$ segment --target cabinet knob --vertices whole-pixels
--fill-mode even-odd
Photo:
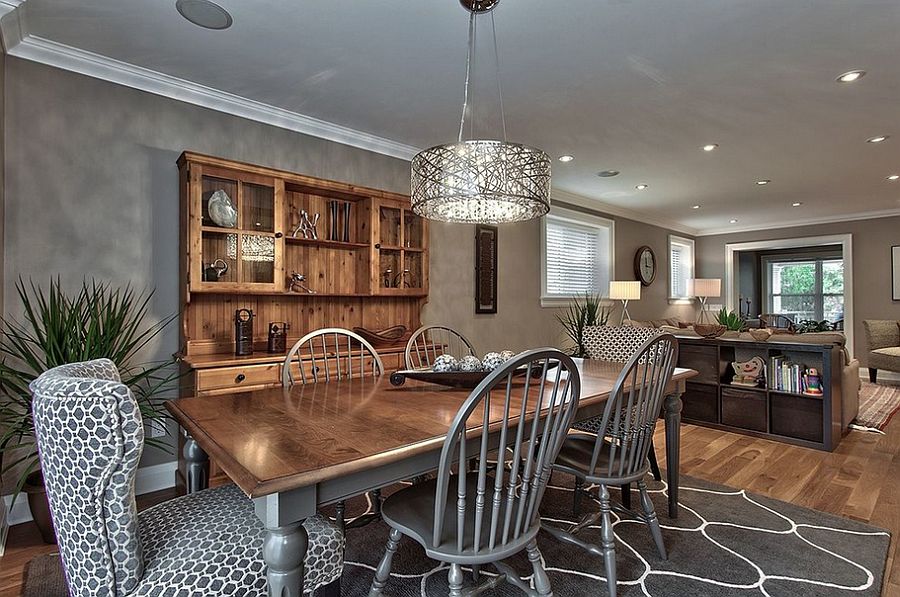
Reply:
[[[281,238],[283,237],[283,233],[281,232],[276,232],[275,234],[275,238]]]
[[[381,247],[381,243],[377,243],[374,245],[376,249],[380,249]]]
[[[236,383],[240,383],[244,381],[246,379],[245,374],[241,373],[236,376],[235,381]]]

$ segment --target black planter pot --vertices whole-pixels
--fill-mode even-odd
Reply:
[[[50,544],[55,544],[57,543],[47,495],[41,471],[35,471],[28,475],[22,489],[26,493],[29,506],[33,519],[36,524],[45,543]]]

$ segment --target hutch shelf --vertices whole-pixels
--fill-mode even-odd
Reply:
[[[284,322],[290,325],[286,344],[288,348],[306,332],[325,327],[382,329],[401,324],[413,331],[420,326],[420,311],[429,294],[428,223],[411,211],[408,196],[185,151],[178,160],[181,207],[181,356],[188,378],[186,391],[195,394],[224,394],[239,389],[256,390],[280,385],[283,353],[267,353],[268,323]],[[253,314],[253,355],[235,357],[235,311],[249,308]],[[388,371],[402,368],[403,346],[377,347]],[[302,211],[315,226],[315,237],[302,235]],[[309,292],[292,290],[291,275],[300,273]],[[211,476],[221,481],[220,469],[211,462]],[[183,485],[181,473],[175,480]]]
[[[759,342],[734,339],[703,339],[681,336],[679,340],[679,366],[698,370],[698,375],[688,382],[683,399],[682,420],[691,423],[833,452],[842,438],[841,407],[840,348],[830,344],[821,345],[805,343],[773,342]],[[767,383],[757,388],[732,384],[733,374],[731,363],[746,361],[758,355],[768,364],[771,357],[781,357],[809,368],[816,368],[822,376],[823,395],[811,396],[802,393],[770,389]],[[767,370],[767,382],[772,372]]]

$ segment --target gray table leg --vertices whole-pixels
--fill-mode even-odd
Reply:
[[[267,573],[268,593],[269,597],[302,597],[303,593],[304,573],[304,562],[308,544],[308,535],[306,529],[299,523],[267,529],[263,547],[264,559],[267,565]]]
[[[205,452],[190,435],[187,435],[185,441],[183,449],[183,456],[186,462],[186,492],[189,494],[197,492],[207,488],[209,484],[209,460],[208,456]]]
[[[669,495],[668,502],[669,517],[675,519],[678,515],[679,472],[680,466],[680,428],[682,405],[681,392],[677,392],[667,396],[665,400],[665,425],[666,459],[668,490]]]

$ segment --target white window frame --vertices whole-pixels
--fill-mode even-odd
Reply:
[[[547,289],[547,224],[548,218],[572,222],[579,225],[609,230],[609,246],[601,248],[609,253],[609,280],[615,279],[615,221],[607,218],[561,207],[552,206],[548,215],[541,219],[541,295],[540,302],[542,307],[565,307],[578,295],[566,295],[548,294]],[[608,293],[608,288],[599,288],[595,291],[600,295],[605,297]]]
[[[678,245],[690,248],[690,265],[691,269],[690,274],[685,280],[696,277],[696,254],[695,241],[689,238],[669,234],[668,239],[666,260],[667,268],[668,300],[670,304],[688,304],[693,302],[694,297],[685,295],[681,296],[675,294],[672,279],[673,273],[671,259],[673,245]]]
[[[780,313],[774,307],[774,297],[772,290],[771,267],[777,263],[813,263],[815,268],[814,293],[787,296],[807,296],[813,299],[815,312],[812,319],[819,321],[824,320],[824,302],[826,297],[833,296],[840,296],[846,300],[846,292],[838,293],[825,293],[823,287],[823,269],[825,261],[839,261],[843,264],[843,256],[829,255],[812,255],[781,256],[775,255],[761,257],[761,276],[762,296],[765,306],[764,313]]]

